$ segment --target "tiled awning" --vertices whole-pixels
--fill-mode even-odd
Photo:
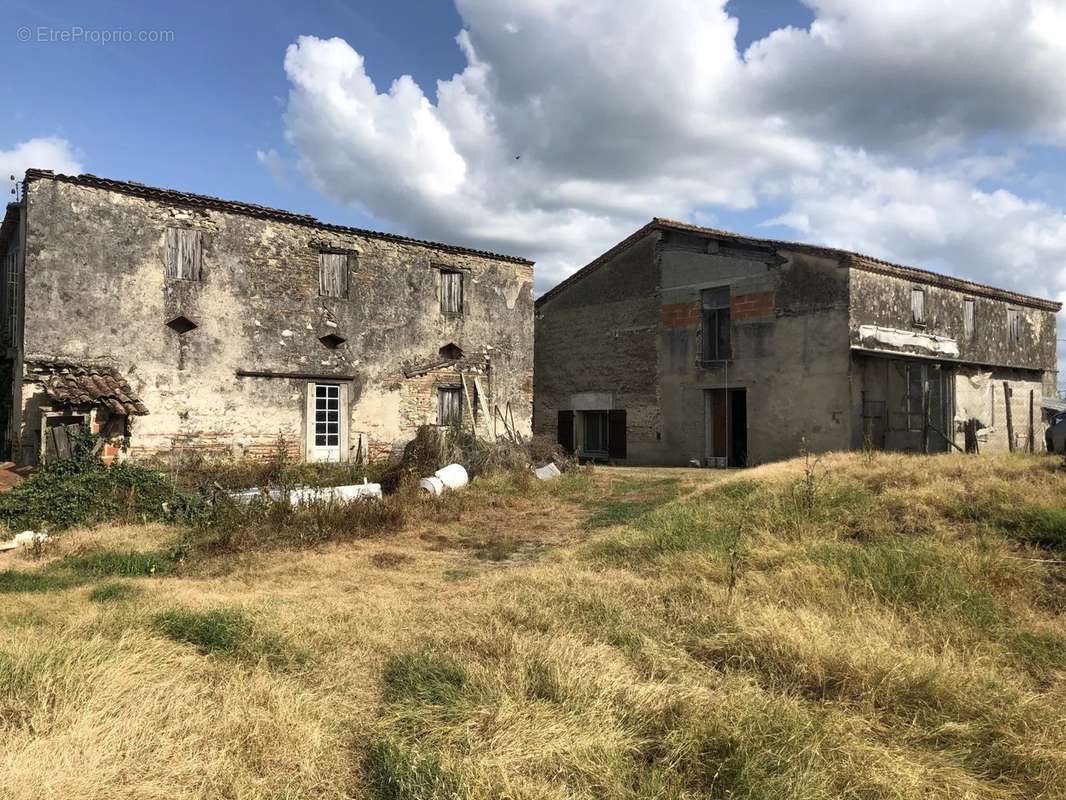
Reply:
[[[122,374],[112,367],[51,361],[29,361],[26,366],[31,375],[42,384],[49,398],[57,404],[74,407],[93,405],[101,405],[116,414],[131,416],[149,414],[148,409],[136,394]]]

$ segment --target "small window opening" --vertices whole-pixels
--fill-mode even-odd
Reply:
[[[975,298],[965,298],[963,308],[963,316],[964,338],[970,339],[974,336],[975,330]]]
[[[180,335],[185,334],[199,327],[196,323],[184,316],[178,316],[167,322],[166,326]]]
[[[914,325],[924,326],[926,323],[925,298],[925,289],[922,287],[912,287],[911,297],[912,315],[912,321]]]
[[[172,228],[166,228],[165,239],[165,271],[167,279],[195,281],[200,281],[202,276],[202,257],[203,231],[189,228]]]
[[[337,349],[347,341],[345,338],[333,333],[332,333],[319,337],[319,341],[326,347],[330,349]]]
[[[455,343],[449,343],[439,349],[439,356],[445,359],[452,360],[460,360],[463,356],[463,352]]]
[[[320,278],[319,295],[327,297],[348,298],[348,257],[347,253],[321,252],[319,256]]]
[[[723,286],[701,291],[701,312],[702,360],[706,362],[723,361],[731,358],[731,329],[730,286]]]
[[[438,387],[438,425],[443,426],[457,425],[461,423],[462,417],[462,392],[461,387],[443,387]]]
[[[463,272],[451,270],[441,270],[440,299],[441,313],[456,315],[463,313]]]
[[[1020,345],[1021,335],[1021,316],[1018,309],[1007,309],[1008,329],[1008,341],[1010,346],[1013,347]]]

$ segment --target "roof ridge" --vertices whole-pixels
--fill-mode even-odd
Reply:
[[[1058,312],[1063,307],[1061,302],[1034,296],[912,266],[897,263],[845,249],[794,241],[757,237],[680,221],[665,217],[654,216],[651,221],[562,281],[537,299],[536,304],[541,304],[569,286],[585,277],[603,263],[630,246],[653,229],[672,229],[757,244],[798,250],[846,260],[849,267],[909,278],[926,283],[938,283],[944,287],[1000,299],[1011,300],[1020,304]]]
[[[324,222],[314,216],[247,202],[153,186],[137,182],[106,178],[87,173],[68,175],[42,169],[30,168],[25,171],[25,182],[41,179],[49,179],[71,184],[112,191],[139,197],[192,206],[208,208],[298,224],[336,232],[353,234],[378,239],[422,246],[443,251],[477,256],[517,263],[533,265],[534,261],[522,257],[384,232]]]

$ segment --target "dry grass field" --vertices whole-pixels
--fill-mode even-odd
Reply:
[[[218,553],[174,550],[183,531],[163,524],[106,526],[66,533],[44,554],[0,555],[0,793],[8,800],[135,798],[485,798],[1064,798],[1066,788],[1066,567],[1054,562],[1066,558],[1066,471],[1057,459],[1033,457],[916,457],[852,454],[728,473],[701,471],[578,470],[545,484],[516,473],[483,478],[443,502],[417,501],[398,532],[292,548],[251,546]]]

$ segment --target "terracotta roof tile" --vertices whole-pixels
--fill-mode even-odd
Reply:
[[[50,399],[57,404],[71,406],[102,405],[116,414],[135,416],[145,415],[149,413],[147,408],[132,389],[124,376],[113,367],[100,365],[80,364],[64,361],[38,360],[27,360],[26,365],[31,375],[41,383]]]

